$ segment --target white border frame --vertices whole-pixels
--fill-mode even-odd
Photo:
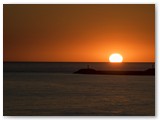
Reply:
[[[160,24],[157,22],[160,21],[160,0],[0,0],[0,18],[1,16],[0,23],[1,30],[0,35],[0,61],[1,59],[0,66],[0,84],[1,90],[0,88],[1,93],[0,100],[0,108],[1,106],[0,112],[1,116],[0,117],[1,120],[8,119],[17,120],[25,120],[32,119],[37,120],[56,119],[63,119],[61,120],[68,119],[66,120],[81,119],[85,120],[92,119],[99,119],[118,120],[116,119],[125,120],[156,120],[160,119],[160,114],[159,116],[160,111],[159,110],[160,106],[158,102],[160,97],[159,95],[160,91],[159,85],[159,81],[160,75],[158,75],[159,67],[160,66],[158,61],[160,60],[159,57],[160,52],[159,54],[160,49],[159,44],[159,34],[157,33],[160,33],[159,28],[160,30]],[[155,4],[156,14],[155,12],[156,17],[155,30],[156,30],[155,37],[155,50],[156,74],[155,81],[156,79],[155,85],[156,99],[155,109],[156,107],[156,116],[113,116],[79,116],[81,117],[71,116],[66,117],[64,116],[60,117],[56,116],[29,116],[27,117],[23,116],[18,117],[14,116],[13,117],[9,116],[3,116],[3,4]]]

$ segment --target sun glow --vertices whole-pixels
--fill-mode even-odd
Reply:
[[[109,61],[112,62],[116,62],[117,63],[118,62],[119,63],[123,61],[123,59],[122,55],[121,55],[118,53],[113,53],[115,54],[111,54],[109,57]]]

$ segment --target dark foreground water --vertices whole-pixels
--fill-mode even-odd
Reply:
[[[136,76],[100,75],[82,75],[68,74],[46,73],[17,73],[8,72],[4,74],[4,115],[10,116],[13,115],[60,115],[91,115],[122,116],[128,116],[132,115],[141,116],[151,116],[155,115],[155,76]]]

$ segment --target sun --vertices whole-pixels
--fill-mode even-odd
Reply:
[[[120,63],[124,60],[123,59],[122,55],[118,53],[113,53],[115,54],[111,54],[109,57],[109,61],[111,62]]]

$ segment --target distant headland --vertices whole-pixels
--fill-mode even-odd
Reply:
[[[85,69],[80,69],[77,71],[73,73],[78,74],[93,74],[97,75],[95,74],[102,75],[150,75],[154,76],[155,74],[155,68],[153,68],[153,67],[143,71],[102,71],[89,68],[89,66]]]

